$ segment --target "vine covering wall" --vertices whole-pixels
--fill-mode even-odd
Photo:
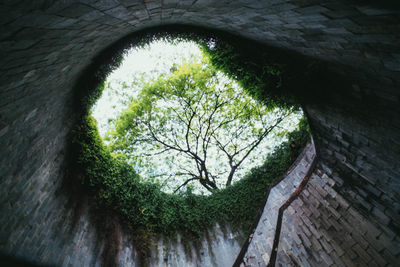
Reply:
[[[90,194],[90,201],[95,214],[107,217],[111,214],[120,218],[118,222],[112,223],[97,221],[97,227],[115,232],[112,225],[122,223],[128,228],[141,259],[145,260],[149,255],[152,244],[160,234],[165,238],[175,239],[178,232],[182,236],[183,244],[187,244],[186,249],[190,254],[189,242],[199,243],[203,235],[217,223],[230,228],[241,236],[246,236],[263,201],[267,188],[287,170],[307,141],[309,136],[305,119],[301,123],[299,129],[289,135],[289,141],[285,142],[259,167],[254,169],[244,178],[233,185],[207,196],[194,195],[190,191],[178,194],[167,194],[162,192],[157,184],[143,183],[130,165],[112,156],[100,138],[95,121],[89,114],[89,108],[99,96],[103,88],[103,83],[106,74],[116,67],[120,61],[121,50],[113,50],[117,53],[112,56],[108,65],[101,65],[95,73],[98,82],[87,88],[86,94],[81,87],[79,93],[82,118],[72,134],[72,148],[70,158],[71,176],[80,177],[79,181]],[[189,39],[198,42],[209,56],[215,66],[235,78],[256,97],[268,105],[289,108],[295,100],[284,93],[268,98],[272,92],[284,87],[288,70],[285,64],[272,64],[274,58],[265,52],[262,58],[253,56],[258,50],[243,50],[243,44],[228,35],[209,35],[205,30],[194,33],[177,32],[176,30],[158,33],[146,33],[145,39],[138,39],[137,46],[158,38],[165,38],[173,42],[180,39]],[[110,248],[111,252],[106,258],[106,262],[119,253]],[[116,233],[108,235],[107,239],[112,239]],[[207,45],[212,41],[212,49]],[[128,46],[129,40],[124,40]]]
[[[67,135],[82,114],[73,104],[73,92],[79,92],[100,78],[90,74],[75,88],[76,81],[93,61],[96,67],[103,57],[95,59],[98,54],[106,55],[105,48],[129,34],[156,25],[174,24],[199,25],[230,32],[264,43],[263,50],[295,60],[286,51],[273,48],[278,47],[328,62],[329,70],[311,90],[307,83],[293,89],[308,96],[302,99],[320,158],[320,169],[335,181],[334,190],[362,215],[360,222],[368,222],[382,230],[380,240],[389,235],[390,243],[399,244],[399,141],[399,61],[399,10],[388,1],[326,1],[304,0],[272,1],[145,1],[113,0],[95,1],[79,0],[75,1],[2,1],[0,11],[1,72],[0,79],[0,177],[0,249],[3,254],[49,265],[92,265],[100,261],[101,253],[92,253],[103,248],[104,242],[95,242],[96,234],[84,204],[82,209],[75,209],[71,197],[83,196],[77,202],[82,203],[86,201],[78,183],[64,179],[66,148],[70,146]],[[366,239],[371,234],[358,239],[365,241],[361,247],[352,244],[351,263],[368,258],[357,256],[379,243]],[[379,254],[394,263],[398,262],[399,249],[389,244],[387,249],[378,248]],[[314,216],[305,213],[310,223],[318,224]],[[337,83],[339,76],[347,77],[344,83]],[[325,236],[322,228],[315,228]],[[332,210],[328,218],[336,215]],[[343,237],[348,232],[339,232]],[[312,97],[319,92],[319,98]],[[290,255],[290,248],[284,251]]]

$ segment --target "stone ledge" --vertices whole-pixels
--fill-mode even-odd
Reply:
[[[312,140],[310,141],[289,169],[286,174],[268,189],[266,196],[266,203],[260,216],[255,225],[253,230],[246,241],[233,266],[251,266],[259,264],[266,264],[270,261],[270,257],[274,242],[274,238],[279,229],[276,227],[280,224],[275,223],[279,220],[279,215],[278,215],[280,207],[285,204],[292,194],[298,190],[304,179],[310,172],[315,161],[315,148]]]

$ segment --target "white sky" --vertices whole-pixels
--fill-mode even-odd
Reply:
[[[100,134],[103,138],[108,130],[108,121],[112,119],[116,119],[121,112],[129,106],[129,97],[135,97],[141,91],[141,86],[133,84],[136,79],[136,81],[141,78],[148,82],[157,78],[160,74],[169,73],[172,66],[194,61],[199,62],[202,57],[202,53],[198,46],[193,42],[181,42],[175,45],[169,43],[164,41],[157,41],[139,49],[135,48],[127,51],[123,61],[120,67],[109,75],[106,80],[106,85],[102,95],[92,109],[92,115],[98,122],[98,126]],[[274,135],[265,140],[264,144],[259,146],[258,151],[254,151],[255,157],[245,164],[246,167],[240,174],[239,180],[251,168],[259,165],[264,161],[266,156],[278,145],[287,139]],[[301,112],[294,114],[280,125],[289,131],[293,131],[302,115]],[[157,166],[161,169],[167,166],[160,162]],[[136,170],[145,177],[146,171],[143,172],[138,169]],[[170,190],[165,191],[170,192]]]
[[[116,118],[120,112],[128,107],[127,100],[127,95],[135,97],[141,88],[134,87],[130,87],[131,84],[135,78],[135,75],[139,75],[143,74],[144,78],[149,81],[157,78],[160,74],[169,72],[171,67],[175,64],[180,65],[187,59],[191,57],[197,59],[201,58],[202,53],[198,46],[193,42],[181,42],[175,45],[169,43],[164,41],[157,41],[145,46],[143,49],[135,48],[128,50],[120,67],[109,75],[106,80],[106,84],[110,83],[105,89],[101,97],[92,109],[92,115],[98,122],[98,126],[101,135],[103,138],[108,128],[108,120]],[[131,88],[122,88],[122,82],[124,82]]]

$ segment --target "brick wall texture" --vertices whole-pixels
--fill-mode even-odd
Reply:
[[[278,218],[279,209],[290,197],[298,188],[310,169],[315,158],[315,148],[313,143],[309,143],[300,157],[301,157],[300,161],[296,162],[294,168],[290,170],[284,179],[283,179],[269,191],[268,198],[257,226],[251,236],[250,244],[249,245],[244,256],[243,262],[248,266],[255,266],[268,263],[269,261],[273,246]]]
[[[322,83],[319,90],[327,97],[318,100],[308,99],[302,104],[310,123],[318,157],[318,164],[305,188],[283,213],[276,264],[325,265],[399,265],[400,200],[400,17],[398,5],[385,1],[349,0],[273,0],[265,1],[247,0],[225,1],[195,0],[58,0],[1,0],[0,5],[0,252],[41,264],[85,266],[97,263],[101,253],[95,253],[95,234],[83,212],[75,227],[70,226],[74,211],[68,204],[69,197],[62,186],[68,134],[76,119],[72,103],[73,89],[80,74],[102,50],[124,37],[139,30],[159,25],[178,24],[209,27],[263,42],[266,50],[270,47],[281,47],[328,63],[330,73],[344,78],[342,85],[336,88]]]
[[[355,206],[340,195],[334,188],[338,183],[317,167],[306,187],[284,212],[276,262],[278,266],[396,266],[400,259],[400,239],[386,224],[377,222],[372,216],[366,216],[359,212]],[[384,214],[379,213],[376,209],[373,213],[378,217],[378,221],[389,218]]]

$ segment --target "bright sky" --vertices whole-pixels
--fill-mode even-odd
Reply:
[[[202,57],[202,53],[199,47],[193,42],[181,42],[174,45],[164,41],[155,41],[141,49],[134,48],[126,52],[124,59],[120,67],[108,76],[106,80],[106,85],[101,97],[92,109],[92,115],[98,122],[99,133],[103,138],[109,127],[108,121],[117,118],[120,113],[129,106],[130,98],[135,98],[140,91],[143,83],[139,81],[150,82],[155,79],[161,74],[167,74],[174,65],[180,65],[186,62],[199,62]],[[242,177],[253,167],[258,166],[264,161],[266,156],[278,145],[287,139],[277,135],[272,134],[253,153],[255,156],[247,161],[246,166],[243,170],[238,171],[238,180]],[[281,126],[288,131],[293,131],[302,115],[299,111],[281,123]],[[154,156],[155,163],[160,170],[170,168],[165,164],[161,163],[162,159],[158,159]],[[144,177],[146,176],[146,170],[140,167],[137,171]],[[219,160],[215,159],[214,164],[220,164]],[[172,192],[167,187],[166,192]],[[175,181],[178,185],[182,182]]]
[[[128,96],[135,97],[141,89],[140,87],[131,85],[135,78],[143,76],[145,80],[150,81],[156,78],[163,73],[169,73],[171,68],[174,64],[179,65],[190,58],[195,59],[200,59],[202,53],[198,46],[193,42],[181,42],[175,45],[160,40],[147,45],[143,48],[134,48],[127,51],[121,66],[107,77],[106,84],[109,84],[104,91],[102,96],[92,109],[92,115],[98,122],[98,126],[101,135],[103,138],[108,128],[108,120],[116,118],[120,112],[128,107]],[[128,88],[123,88],[124,81],[128,86]]]

